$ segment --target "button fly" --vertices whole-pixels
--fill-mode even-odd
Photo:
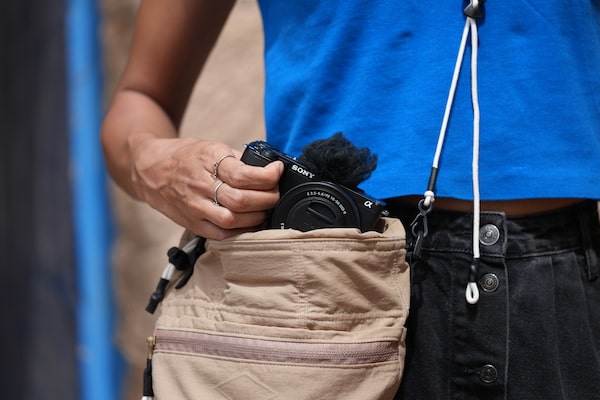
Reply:
[[[481,370],[479,376],[482,381],[489,384],[494,382],[497,380],[498,374],[497,370],[493,365],[489,364],[488,365],[484,365]]]
[[[497,243],[500,237],[500,233],[498,228],[494,225],[490,224],[487,224],[480,228],[479,237],[480,243],[486,246],[491,246]]]
[[[491,292],[496,291],[499,285],[499,281],[498,277],[494,274],[492,273],[488,273],[483,276],[480,280],[480,284],[484,291],[487,292]]]

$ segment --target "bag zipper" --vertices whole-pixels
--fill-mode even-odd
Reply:
[[[398,341],[391,340],[345,343],[316,343],[261,339],[186,331],[158,329],[156,333],[155,352],[183,352],[206,356],[222,357],[258,361],[299,364],[358,365],[399,361],[398,346]]]

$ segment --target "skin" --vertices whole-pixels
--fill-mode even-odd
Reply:
[[[179,0],[172,2],[161,0],[144,0],[140,7],[128,62],[102,126],[101,136],[107,167],[115,182],[132,197],[145,202],[178,224],[201,236],[214,239],[223,239],[244,231],[253,230],[265,220],[267,210],[273,207],[279,198],[277,184],[283,169],[282,162],[274,162],[264,167],[251,167],[239,161],[240,154],[224,144],[193,138],[178,138],[178,130],[193,87],[213,47],[234,4],[234,0]],[[236,158],[228,157],[221,162],[218,169],[218,181],[211,177],[215,162],[229,154],[234,154]],[[213,204],[214,196],[213,192],[220,179],[225,183],[218,190],[219,207]]]
[[[128,63],[104,121],[101,134],[107,167],[115,182],[134,198],[145,202],[178,224],[201,236],[213,239],[223,239],[245,231],[254,230],[264,222],[267,210],[272,208],[279,198],[277,184],[283,169],[281,162],[275,162],[262,168],[245,165],[238,159],[240,154],[224,144],[200,139],[178,137],[178,130],[192,90],[236,0],[144,0],[140,7]],[[481,210],[499,210],[511,215],[522,215],[554,209],[580,201],[579,199],[529,199],[486,202],[481,203]],[[438,198],[435,203],[437,208],[469,212],[472,208],[472,202],[454,199]],[[211,177],[215,162],[229,154],[234,154],[237,158],[226,157],[220,164],[218,170],[219,179],[225,183],[217,190],[220,207],[213,204],[215,187],[220,183]],[[418,198],[409,197],[394,199],[414,207]]]

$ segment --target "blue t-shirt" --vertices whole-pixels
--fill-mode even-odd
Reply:
[[[424,193],[427,185],[465,20],[462,1],[438,0],[427,2],[412,0],[342,1],[334,0],[260,0],[265,36],[267,140],[289,154],[297,155],[308,142],[342,131],[355,145],[368,147],[380,157],[377,169],[361,187],[372,196],[383,198]],[[512,2],[491,0],[486,3],[486,16],[479,21],[479,98],[481,114],[481,130],[479,164],[481,199],[488,200],[557,197],[600,198],[600,0],[548,0],[532,2]],[[470,45],[467,49],[440,163],[436,196],[472,199],[472,161],[473,115],[470,87]]]

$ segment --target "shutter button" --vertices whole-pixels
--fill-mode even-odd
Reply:
[[[481,227],[479,237],[480,243],[486,246],[491,246],[495,244],[500,239],[500,234],[499,230],[496,226],[491,224],[488,224]]]
[[[484,291],[487,292],[492,292],[496,290],[498,288],[499,284],[499,280],[497,276],[495,274],[491,273],[486,273],[480,280],[480,284]]]
[[[481,380],[485,383],[491,384],[497,380],[498,374],[496,369],[493,365],[489,364],[487,364],[482,367],[479,375]]]

